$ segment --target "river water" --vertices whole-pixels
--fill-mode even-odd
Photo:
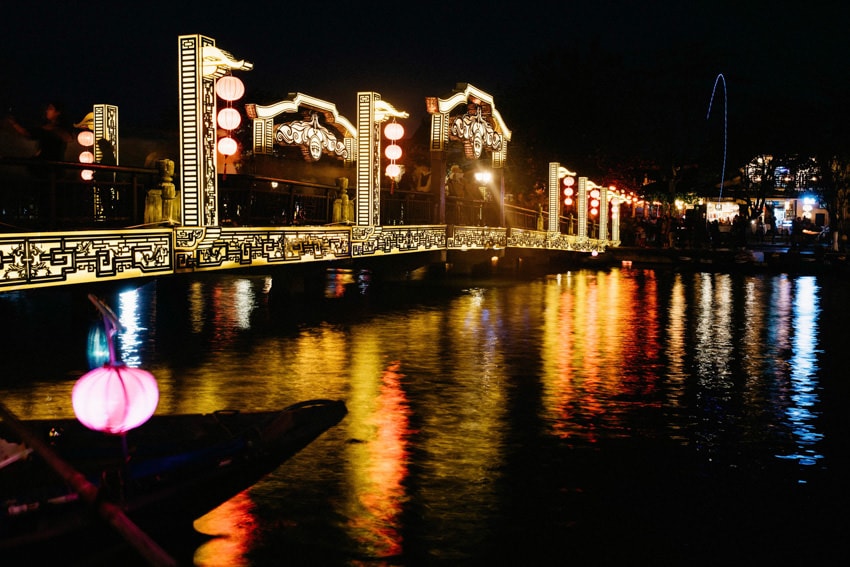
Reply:
[[[150,370],[160,382],[159,413],[209,412],[223,408],[270,409],[313,398],[345,399],[349,410],[347,418],[260,483],[195,522],[198,532],[220,536],[205,542],[184,539],[181,559],[199,566],[636,565],[830,565],[846,554],[848,454],[847,380],[850,357],[845,317],[850,302],[843,279],[779,274],[722,274],[615,268],[566,272],[536,279],[375,285],[364,273],[330,272],[322,298],[310,301],[277,293],[272,277],[225,274],[157,281],[101,291],[126,328],[117,338],[123,361]],[[85,355],[89,326],[97,317],[83,289],[0,293],[2,399],[20,418],[70,417],[70,388],[88,368]]]

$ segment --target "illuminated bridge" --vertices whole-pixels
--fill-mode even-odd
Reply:
[[[432,120],[430,172],[448,171],[447,154],[453,144],[462,148],[468,161],[479,164],[489,158],[488,178],[475,177],[473,192],[460,193],[452,176],[433,175],[428,190],[403,191],[398,189],[400,150],[381,152],[382,128],[391,148],[401,134],[389,133],[406,116],[374,92],[357,92],[357,119],[349,122],[334,105],[298,92],[273,105],[245,104],[253,135],[252,175],[237,173],[234,141],[221,118],[240,94],[233,71],[249,71],[253,65],[218,49],[210,37],[191,35],[178,37],[180,134],[178,161],[163,159],[144,167],[105,164],[102,141],[118,161],[118,108],[95,104],[87,130],[97,142],[85,163],[38,163],[16,158],[0,158],[0,291],[227,270],[320,270],[330,267],[370,268],[400,275],[422,267],[468,272],[483,266],[490,270],[517,271],[527,266],[594,254],[619,244],[619,196],[583,177],[576,178],[574,215],[549,215],[547,211],[561,211],[561,189],[577,175],[556,162],[549,165],[548,209],[526,210],[509,202],[502,172],[511,135],[489,94],[471,85],[459,84],[448,97],[425,99]],[[340,164],[328,183],[309,181],[315,174],[289,179],[275,164],[275,144],[302,152],[308,166],[329,155]],[[380,185],[389,178],[390,188]]]

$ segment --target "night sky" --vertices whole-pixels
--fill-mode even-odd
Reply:
[[[590,145],[622,152],[662,154],[684,160],[701,145],[718,143],[723,117],[723,88],[719,84],[710,121],[706,115],[716,77],[722,73],[728,89],[728,143],[732,152],[816,151],[815,146],[847,136],[850,95],[850,52],[846,31],[850,8],[839,2],[807,2],[791,9],[772,2],[540,2],[536,0],[469,3],[447,2],[253,2],[77,2],[37,0],[4,4],[2,44],[6,68],[0,78],[2,104],[24,122],[38,121],[40,108],[50,99],[62,99],[76,122],[97,102],[119,105],[122,133],[147,128],[176,128],[177,86],[177,36],[197,33],[214,38],[218,46],[254,63],[254,70],[243,74],[249,102],[266,104],[283,99],[289,92],[301,92],[333,102],[352,121],[357,91],[371,89],[398,108],[412,113],[407,132],[415,130],[425,115],[424,97],[447,95],[457,83],[470,83],[490,93],[516,139],[568,162],[570,152],[587,152]]]

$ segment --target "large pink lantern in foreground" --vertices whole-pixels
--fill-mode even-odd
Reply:
[[[159,394],[157,383],[153,375],[145,370],[129,367],[116,358],[113,336],[121,326],[115,314],[104,304],[90,294],[90,299],[102,313],[105,326],[110,359],[103,366],[92,370],[81,377],[74,386],[72,393],[72,404],[77,420],[90,429],[113,434],[122,434],[145,423],[153,414],[158,404]]]

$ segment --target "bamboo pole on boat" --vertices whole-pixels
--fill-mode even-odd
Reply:
[[[146,559],[150,565],[157,567],[177,566],[177,562],[151,538],[126,516],[120,507],[108,501],[98,500],[98,489],[77,470],[58,455],[46,444],[29,430],[4,404],[0,401],[0,417],[21,437],[22,441],[28,445],[88,503],[95,507],[100,516],[114,528],[122,537]]]

